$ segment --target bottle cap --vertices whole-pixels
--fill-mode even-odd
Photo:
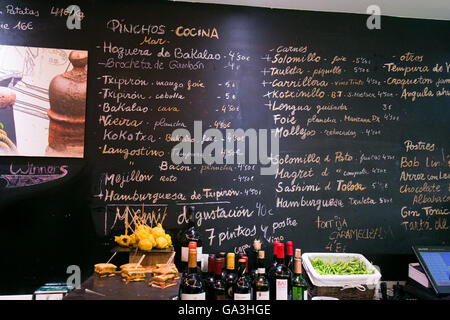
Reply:
[[[222,271],[224,259],[222,258],[216,258],[215,261],[215,274],[219,275],[222,274]]]
[[[261,241],[256,239],[255,239],[253,243],[253,248],[256,252],[257,251],[261,250]]]
[[[209,254],[208,259],[208,272],[213,273],[215,270],[215,255],[213,254]]]
[[[188,249],[196,249],[197,247],[197,243],[194,241],[190,241],[188,247]]]
[[[280,243],[277,247],[278,248],[277,253],[277,258],[279,258],[284,259],[285,255],[284,250],[284,244]]]
[[[288,241],[286,244],[286,254],[292,256],[293,254],[293,243],[292,241]]]
[[[301,249],[296,249],[295,252],[295,258],[301,258]]]
[[[228,253],[227,256],[227,269],[232,270],[235,268],[235,254],[233,253]]]
[[[278,248],[280,244],[280,243],[281,242],[277,241],[275,242],[274,243],[274,256],[277,257],[278,255]]]

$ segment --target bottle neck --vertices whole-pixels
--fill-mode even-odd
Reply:
[[[195,249],[189,249],[188,262],[188,273],[196,273],[197,271],[197,250]]]
[[[220,259],[215,261],[215,278],[216,280],[220,280],[222,278],[223,260],[224,259]]]
[[[190,228],[194,228],[195,226],[195,218],[193,213],[191,214],[189,214],[188,217],[188,227]]]
[[[212,275],[215,273],[215,260],[213,259],[208,259],[208,272],[211,276]]]
[[[277,257],[277,264],[284,264],[285,261],[283,260],[285,260],[284,257]]]
[[[257,263],[257,274],[262,275],[266,274],[265,273],[265,263],[264,259],[262,259],[258,258]]]
[[[227,255],[227,259],[226,268],[228,273],[234,272],[235,266],[235,255],[232,253],[228,253]]]
[[[246,264],[245,262],[243,263],[239,263],[238,270],[238,275],[242,277],[245,276],[246,272]]]
[[[294,261],[294,274],[302,274],[301,259],[295,258]]]
[[[194,207],[190,206],[192,207],[188,207],[187,216],[188,221],[187,221],[189,229],[190,228],[194,228],[195,226],[195,211]]]

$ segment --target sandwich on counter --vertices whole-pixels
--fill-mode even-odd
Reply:
[[[107,277],[114,276],[116,273],[116,268],[117,268],[114,264],[108,263],[100,263],[94,265],[94,272],[100,276],[101,277]]]
[[[133,263],[132,263],[121,266],[121,272],[122,280],[127,284],[130,282],[138,282],[145,281],[146,277],[147,270],[141,266],[137,264]]]
[[[150,278],[149,284],[150,286],[160,288],[166,288],[177,284],[176,280],[179,279],[177,267],[173,264],[169,265],[165,264],[157,264],[153,271],[153,277]]]

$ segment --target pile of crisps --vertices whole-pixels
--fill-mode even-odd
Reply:
[[[154,248],[163,249],[168,248],[172,246],[172,240],[170,235],[165,233],[165,231],[160,223],[155,227],[151,228],[151,227],[145,224],[141,224],[137,225],[135,230],[133,234],[129,235],[123,235],[115,237],[115,242],[124,247],[131,247],[136,248],[137,246],[140,250],[147,251],[151,250]]]

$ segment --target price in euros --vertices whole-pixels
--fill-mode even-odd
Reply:
[[[225,104],[227,105],[222,105],[220,109],[220,111],[224,113],[229,112],[239,112],[241,107],[230,104]]]

